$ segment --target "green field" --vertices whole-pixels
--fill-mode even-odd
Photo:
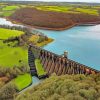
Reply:
[[[29,85],[32,81],[32,78],[30,74],[23,74],[25,75],[20,75],[15,79],[13,81],[17,87],[17,88],[19,91],[23,89]]]
[[[8,6],[5,2],[5,4],[0,4],[0,16],[3,17],[7,17],[14,13],[16,10],[20,8],[19,6],[15,5]]]
[[[40,60],[38,59],[36,59],[35,62],[36,67],[38,75],[39,76],[47,74],[46,73],[44,70],[42,65],[41,64]]]
[[[19,6],[15,5],[8,6],[6,3],[1,3],[0,6],[0,16],[3,17],[7,17],[14,13],[14,11],[15,11],[20,8]]]
[[[1,13],[3,17],[4,16],[6,17],[9,16],[14,12],[10,11],[6,11]]]
[[[14,5],[16,4],[9,5],[6,3],[0,3],[0,16],[5,17],[7,17],[11,15],[18,9],[26,7],[30,7],[35,8],[39,10],[48,11],[58,12],[69,13],[75,13],[75,14],[79,13],[77,14],[82,13],[93,15],[100,15],[99,8],[100,10],[100,6],[95,6],[83,5],[85,6],[81,5],[74,5],[68,4],[63,6],[62,4],[62,6],[58,5],[60,6],[56,5],[57,6],[53,5],[52,6],[50,5],[51,6],[47,5],[48,6],[44,5],[36,6],[29,4],[24,5],[22,4],[18,4]]]
[[[4,44],[1,40],[0,42],[0,66],[7,67],[22,66],[28,66],[28,60],[27,56],[28,56],[27,50],[22,48],[23,47],[12,47],[7,45],[9,44]],[[13,44],[15,43],[12,43],[9,45]]]
[[[99,15],[99,10],[95,7],[91,7],[91,8],[87,6],[77,7],[76,8],[73,4],[73,6],[35,6],[36,9],[46,11],[51,11],[58,12],[71,13],[83,13],[93,15]]]
[[[6,43],[3,43],[3,40],[13,37],[19,36],[25,33],[21,31],[7,29],[1,28],[0,29],[0,40],[1,38],[0,43],[0,66],[7,67],[22,66],[26,65],[27,67],[28,65],[28,60],[27,56],[28,56],[27,51],[28,50],[21,47],[17,47],[19,46],[16,47],[13,47],[18,41]]]
[[[76,8],[76,11],[83,13],[85,13],[93,15],[99,15],[98,10],[94,9],[90,9],[80,8]]]
[[[24,32],[15,30],[0,28],[0,67],[1,67],[5,70],[8,68],[19,67],[23,67],[27,68],[28,66],[28,52],[26,48],[22,46],[19,46],[18,44],[18,40],[13,41],[5,43],[4,41],[3,43],[3,41],[12,37],[16,37],[16,36],[18,37],[22,35],[23,33],[24,35]],[[18,75],[17,78],[16,78],[13,80],[11,81],[14,82],[17,87],[19,91],[25,88],[26,87],[32,82],[31,75],[26,72],[24,72],[25,73],[27,74],[21,75]],[[22,73],[22,74],[24,73],[22,71],[20,74]],[[8,74],[7,72],[6,74]]]
[[[63,12],[67,12],[70,11],[73,7],[68,6],[70,7],[58,6],[38,6],[36,7],[38,10],[51,11]]]
[[[10,11],[8,10],[12,11],[10,10],[15,10],[19,8],[19,6],[6,6],[1,10],[6,11]]]
[[[16,30],[12,30],[8,29],[0,28],[0,39],[7,39],[13,37],[19,36],[23,34],[24,34],[24,32]]]

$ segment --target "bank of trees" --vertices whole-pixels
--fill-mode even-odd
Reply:
[[[12,80],[20,75],[22,75],[26,73],[29,73],[29,67],[21,66],[23,67],[18,67],[8,68],[0,67],[0,100],[13,100],[18,91],[18,89],[14,82]]]
[[[100,74],[96,75],[87,76],[83,75],[72,75],[56,76],[54,75],[47,79],[37,86],[33,87],[30,89],[23,93],[22,93],[16,97],[16,100],[100,100]]]
[[[16,66],[12,68],[9,67],[5,68],[4,67],[0,67],[0,77],[8,77],[10,80],[16,77],[21,74],[28,73],[30,71],[28,66],[24,66],[16,67]]]
[[[17,93],[17,88],[13,82],[10,82],[8,83],[2,87],[0,87],[0,100],[13,100],[14,98]]]

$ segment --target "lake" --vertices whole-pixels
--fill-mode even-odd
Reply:
[[[60,55],[63,54],[63,53],[66,49],[69,53],[68,57],[73,60],[77,61],[78,62],[94,68],[100,70],[100,25],[95,25],[97,26],[77,26],[67,30],[61,31],[42,30],[37,29],[39,30],[39,31],[44,33],[46,35],[54,39],[55,39],[55,41],[49,44],[44,47],[43,48],[50,51]],[[18,24],[13,24],[9,21],[5,20],[7,19],[1,18],[0,19],[0,24],[12,25],[16,25]]]
[[[64,51],[67,50],[69,54],[68,56],[69,58],[78,62],[86,65],[96,69],[100,70],[100,25],[95,25],[97,26],[77,26],[67,30],[61,31],[42,30],[38,30],[41,32],[42,32],[47,35],[47,36],[52,38],[56,40],[55,41],[43,47],[45,49],[60,55],[63,54]]]

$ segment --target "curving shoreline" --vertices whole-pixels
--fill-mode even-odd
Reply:
[[[28,25],[24,24],[19,21],[16,21],[9,18],[5,17],[6,20],[12,22],[14,24],[22,25],[30,28],[42,29],[47,30],[60,31],[66,30],[71,28],[75,26],[94,26],[100,24],[99,20],[98,22],[94,22],[80,23],[75,23],[72,25],[61,28],[56,28],[42,27],[38,26]]]

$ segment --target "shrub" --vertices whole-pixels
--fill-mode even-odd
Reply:
[[[0,100],[9,100],[13,98],[14,98],[14,96],[16,93],[16,87],[13,83],[9,83],[7,84],[0,89]]]
[[[14,99],[17,100],[99,100],[100,98],[100,84],[99,80],[100,74],[96,75],[92,75],[88,76],[82,75],[65,75],[59,76],[53,75],[49,78],[44,81],[40,84],[34,87],[33,87],[25,92],[23,96],[23,94],[17,95],[19,96]]]

